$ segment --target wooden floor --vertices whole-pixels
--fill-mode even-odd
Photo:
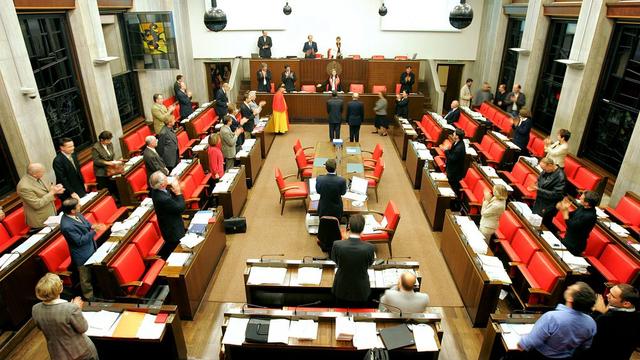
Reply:
[[[304,211],[301,205],[288,204],[282,217],[279,213],[278,195],[273,176],[273,167],[278,166],[286,174],[295,172],[292,148],[295,139],[300,138],[304,146],[313,146],[318,141],[325,141],[328,136],[327,125],[294,124],[290,133],[277,137],[255,185],[251,190],[244,213],[248,220],[248,233],[228,236],[228,245],[194,321],[182,321],[190,359],[219,359],[221,324],[224,310],[233,303],[240,304],[245,301],[241,276],[244,265],[244,259],[266,253],[283,252],[290,258],[300,258],[305,255],[318,256],[322,255],[313,238],[306,233],[304,226]],[[368,124],[361,129],[361,142],[363,149],[372,149],[378,142],[384,147],[385,170],[379,191],[380,201],[372,200],[371,208],[383,210],[388,200],[394,200],[402,215],[401,221],[393,243],[394,256],[409,256],[420,262],[423,278],[422,291],[429,293],[433,307],[428,310],[442,314],[444,335],[440,359],[450,360],[477,359],[485,329],[473,329],[445,263],[439,252],[439,233],[432,233],[420,207],[415,191],[411,187],[403,166],[389,138],[371,134],[373,127]],[[27,359],[32,360],[49,359],[43,335],[37,330],[32,330],[23,343],[10,354],[9,359]],[[388,257],[386,246],[377,246],[378,257]],[[342,138],[346,137],[349,128],[342,126]]]

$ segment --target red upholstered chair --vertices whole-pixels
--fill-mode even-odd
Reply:
[[[364,85],[362,84],[350,84],[349,92],[352,93],[364,94]]]
[[[58,275],[62,279],[65,286],[72,286],[71,272],[69,270],[71,263],[70,251],[67,242],[61,233],[43,249],[38,255],[38,256],[44,265],[47,271]]]
[[[316,93],[316,86],[314,85],[303,85],[302,84],[300,92]]]
[[[182,189],[184,199],[187,207],[193,209],[199,209],[200,207],[201,194],[202,194],[205,187],[206,186],[196,183],[192,175],[186,175],[180,182]]]
[[[532,137],[532,139],[529,143],[527,147],[527,148],[532,155],[539,158],[544,157],[545,153],[545,148],[544,139],[541,138],[537,136],[532,133],[530,133],[530,137]]]
[[[526,165],[520,161],[516,162],[511,171],[499,171],[500,174],[504,176],[509,184],[522,184],[525,182],[526,178],[530,173],[530,172]]]
[[[307,150],[314,149],[313,147],[303,147],[299,139],[296,139],[295,144],[294,142],[293,148],[294,154],[298,154],[298,151],[302,150],[307,160],[307,163],[312,164],[314,161],[314,153],[312,152],[306,152]]]
[[[570,156],[566,156],[565,159],[565,165],[564,170],[567,180],[573,179],[575,176],[578,170],[581,166],[574,158]]]
[[[525,229],[521,228],[516,231],[511,243],[506,240],[498,240],[511,262],[522,264],[528,264],[534,253],[540,249],[537,243]]]
[[[105,224],[110,225],[117,221],[122,215],[126,213],[127,209],[126,207],[122,207],[118,208],[112,196],[106,196],[105,198],[101,199],[101,201],[93,206],[90,211],[94,216],[97,222]]]
[[[97,180],[93,168],[93,160],[90,160],[81,166],[81,173],[88,191],[97,191]]]
[[[589,169],[585,167],[580,167],[577,171],[574,178],[570,181],[576,188],[580,192],[587,190],[595,191],[603,177],[595,173]]]
[[[384,213],[376,211],[368,211],[371,213],[376,214],[381,218],[376,220],[384,227],[379,229],[380,233],[365,234],[361,234],[361,240],[368,241],[376,243],[380,242],[387,243],[390,257],[393,257],[391,244],[400,220],[400,213],[395,204],[391,199],[387,205]]]
[[[607,207],[605,210],[611,215],[626,226],[638,233],[640,232],[640,201],[636,200],[634,196],[629,193],[627,193],[618,203],[615,208]]]
[[[165,242],[156,228],[153,223],[147,222],[134,237],[132,240],[132,244],[134,244],[142,257],[146,259],[154,257],[158,254],[159,250],[161,249]]]
[[[0,253],[4,252],[6,250],[12,246],[19,240],[23,237],[21,236],[12,236],[9,232],[5,227],[5,225],[0,223]]]
[[[192,176],[196,184],[205,186],[205,188],[209,186],[208,185],[211,179],[211,174],[205,174],[204,169],[201,164],[201,163],[198,162],[192,169],[189,174],[190,175]]]
[[[270,85],[270,93],[275,93],[275,83],[271,82]]]
[[[491,147],[495,141],[494,138],[489,135],[484,135],[480,143],[476,143],[476,142],[471,143],[476,149],[484,158],[488,157],[490,153]]]
[[[131,157],[136,155],[140,153],[143,146],[145,145],[144,138],[141,138],[137,131],[131,133],[127,135],[123,138],[123,142],[125,146],[125,152],[124,157]]]
[[[498,240],[502,240],[504,241],[511,242],[517,230],[523,228],[521,223],[513,212],[507,209],[501,216],[499,220],[498,228],[496,230],[495,235]]]
[[[148,126],[143,126],[136,130],[136,131],[138,135],[141,140],[141,147],[145,145],[144,141],[147,136],[152,135],[153,135],[151,128]]]
[[[402,87],[403,86],[399,83],[396,83],[395,90],[395,94],[399,94]]]
[[[517,268],[522,275],[526,283],[526,287],[518,296],[522,301],[524,306],[528,308],[543,305],[550,305],[555,306],[555,304],[549,304],[550,298],[562,274],[555,266],[547,254],[541,251],[536,251],[532,256],[528,264],[517,264]]]
[[[640,268],[640,264],[619,247],[619,245],[612,243],[607,243],[604,247],[601,253],[595,256],[589,255],[585,257],[602,276],[609,285],[624,283],[632,284],[636,282]]]
[[[323,58],[323,55],[320,53],[316,53],[315,56],[316,59],[320,59]]]
[[[8,213],[7,214],[2,222],[9,233],[12,237],[17,236],[22,236],[26,235],[29,231],[29,227],[27,226],[23,208],[20,207]]]
[[[134,196],[140,201],[147,197],[149,192],[148,190],[147,177],[146,171],[144,166],[140,166],[135,170],[127,177],[127,181],[132,191]]]
[[[309,164],[307,159],[302,148],[296,154],[295,158],[298,170],[298,177],[304,181],[304,180],[312,177],[313,166]]]
[[[492,188],[484,179],[480,179],[475,185],[472,189],[462,189],[466,207],[468,214],[479,214],[482,204],[484,197],[484,192],[487,191],[491,192]]]
[[[178,103],[176,103],[176,99],[175,96],[171,96],[163,101],[163,106],[164,104],[167,108],[168,107],[175,103],[175,107],[172,113],[174,117],[174,118],[179,119],[180,117],[180,104]]]
[[[464,178],[460,180],[460,184],[462,189],[467,189],[472,190],[475,186],[478,181],[483,177],[475,168],[471,167],[467,170],[467,171]]]
[[[182,158],[183,157],[189,158],[192,157],[192,147],[197,143],[197,139],[189,139],[187,132],[183,130],[179,130],[176,134],[178,142],[179,152]]]
[[[588,256],[597,257],[601,254],[607,244],[611,242],[606,234],[600,228],[596,226],[590,233],[588,238],[586,247],[583,253],[583,256],[588,257]]]
[[[502,162],[504,155],[506,151],[506,147],[501,144],[503,143],[495,142],[491,145],[488,155],[487,153],[485,159],[488,165],[494,167],[499,167]]]
[[[110,269],[113,273],[124,294],[128,297],[145,297],[153,286],[158,275],[166,262],[161,259],[155,259],[149,262],[148,267],[145,263],[141,255],[134,244],[128,244],[125,248],[110,265]]]
[[[363,153],[366,153],[371,154],[371,157],[365,158],[363,158],[363,162],[367,165],[375,165],[379,160],[382,156],[384,152],[382,146],[378,143],[375,147],[373,151],[362,150]]]
[[[376,203],[378,200],[378,187],[381,180],[382,175],[384,171],[384,162],[381,157],[378,162],[376,162],[375,166],[372,173],[365,171],[365,177],[368,181],[368,187],[369,189],[373,188],[375,192],[376,198]]]
[[[398,55],[394,57],[394,60],[408,60],[408,57],[405,55]]]
[[[303,205],[306,209],[306,200],[309,193],[307,185],[304,181],[296,182],[285,182],[285,179],[295,176],[295,174],[291,174],[283,177],[281,170],[279,168],[275,168],[275,178],[278,189],[280,194],[281,212],[281,216],[284,210],[285,204],[287,200],[302,200]]]
[[[373,85],[372,88],[372,93],[376,94],[379,92],[386,93],[387,91],[387,87],[384,85]]]
[[[89,212],[87,212],[87,213],[83,215],[87,220],[88,222],[92,224],[97,224],[101,222],[97,221],[93,213]],[[96,232],[94,236],[94,241],[97,241],[102,235],[106,233],[107,229],[109,229],[111,225],[107,225],[106,227],[101,230],[93,230]]]
[[[531,173],[529,173],[522,184],[513,184],[514,187],[517,188],[520,193],[523,200],[527,200],[531,201],[535,200],[536,195],[537,191],[532,191],[528,190],[529,186],[537,183],[538,175]]]
[[[155,228],[158,233],[161,233],[158,223],[157,215],[154,213],[152,217],[149,219],[149,223],[151,223],[153,224]]]
[[[383,60],[385,59],[384,55],[372,55],[371,59],[374,60]]]
[[[359,60],[361,59],[361,55],[355,54],[351,55],[348,56],[355,60]]]

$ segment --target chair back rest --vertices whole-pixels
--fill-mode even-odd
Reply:
[[[477,183],[482,177],[482,176],[474,167],[470,167],[467,171],[464,178],[463,179],[466,185],[469,189],[474,189]]]
[[[70,263],[70,253],[68,244],[62,234],[60,234],[38,254],[39,257],[42,261],[49,272],[58,272],[67,270],[64,264],[66,262]]]
[[[399,94],[402,87],[400,83],[396,83],[395,90],[395,94]]]
[[[532,257],[534,253],[539,250],[538,244],[534,241],[530,235],[525,229],[522,228],[517,230],[513,238],[511,245],[514,251],[518,256],[521,262],[528,264]]]
[[[126,148],[127,152],[127,153],[136,151],[143,147],[144,145],[144,138],[141,139],[139,133],[136,131],[124,137],[123,142]]]
[[[538,175],[531,173],[529,173],[526,177],[522,185],[526,188],[530,185],[536,184],[538,179]],[[535,194],[537,191],[535,190],[531,192]]]
[[[181,185],[184,198],[187,199],[192,198],[197,186],[196,185],[195,183],[192,175],[187,175],[180,181],[180,185]]]
[[[598,260],[616,277],[616,280],[620,283],[633,283],[635,278],[640,270],[640,264],[624,252],[619,246],[609,243],[605,248]]]
[[[565,159],[565,164],[564,171],[567,178],[568,179],[572,179],[574,178],[576,173],[580,167],[581,166],[574,158],[570,156],[566,156]]]
[[[349,92],[354,93],[356,93],[360,94],[364,93],[364,85],[362,84],[351,84],[350,87]]]
[[[606,245],[610,243],[608,236],[596,225],[590,233],[587,242],[586,247],[583,253],[584,256],[592,256],[597,258],[600,256]]]
[[[135,236],[132,240],[132,242],[136,247],[140,255],[144,258],[149,256],[150,252],[157,241],[160,237],[155,228],[153,223],[147,222],[142,228]]]
[[[518,230],[522,228],[522,225],[513,212],[507,209],[501,216],[499,220],[498,228],[499,232],[503,235],[506,241],[511,242],[515,234]]]
[[[518,161],[514,166],[511,171],[510,173],[512,177],[516,180],[516,183],[520,184],[524,184],[525,181],[527,177],[530,173],[529,169],[520,161]]]
[[[314,93],[316,92],[316,88],[315,85],[302,85],[301,87],[301,91],[305,92]]]
[[[638,202],[632,197],[626,194],[619,202],[615,208],[615,211],[621,214],[630,223],[626,225],[632,225],[636,226],[640,225],[640,203]]]
[[[383,173],[384,171],[384,162],[382,158],[380,158],[376,164],[375,166],[373,175],[378,178],[378,181],[380,181]]]
[[[326,252],[330,252],[334,241],[342,240],[342,235],[340,227],[339,221],[336,217],[328,216],[324,216],[320,218],[318,229],[317,237],[320,243],[321,249]]]
[[[294,154],[297,154],[298,151],[303,148],[301,143],[300,140],[301,139],[296,139],[296,141],[294,143],[293,148]]]
[[[499,163],[502,162],[503,157],[506,151],[506,149],[501,143],[495,142],[494,142],[489,152],[490,156],[491,159]]]
[[[9,233],[7,229],[5,228],[4,224],[0,223],[0,249],[5,249],[12,245],[9,243],[12,237]]]
[[[589,169],[585,167],[580,167],[577,171],[574,179],[576,183],[580,189],[595,191],[602,178],[603,177],[595,173]]]
[[[537,136],[533,135],[533,140],[530,145],[530,146],[527,147],[531,154],[537,157],[543,157],[545,153],[545,148],[544,139],[541,138]]]
[[[495,141],[492,137],[488,135],[484,135],[480,143],[480,148],[481,150],[486,152],[489,153],[491,146]]]
[[[300,149],[296,154],[296,162],[299,170],[307,166],[307,162],[306,158],[302,149]]]
[[[384,213],[384,217],[387,221],[387,228],[396,230],[395,229],[397,228],[400,218],[400,213],[395,204],[391,199],[388,203]]]
[[[3,221],[2,221],[9,232],[11,236],[20,236],[24,235],[29,231],[29,227],[27,226],[23,207],[20,207],[8,213],[7,213]]]
[[[475,198],[477,202],[481,203],[483,201],[484,197],[484,193],[487,191],[491,192],[493,187],[489,185],[484,179],[480,179],[476,184],[473,189],[473,193]]]
[[[98,203],[91,208],[90,212],[95,218],[99,223],[107,223],[108,221],[118,210],[117,206],[112,196],[107,196]]]
[[[555,267],[547,255],[541,251],[536,251],[532,257],[527,267],[529,271],[542,289],[543,290],[552,293],[557,282],[561,275],[560,271]]]
[[[285,181],[283,177],[282,173],[280,169],[276,167],[275,170],[275,179],[278,187],[281,192],[284,187],[285,187]]]
[[[373,85],[372,89],[372,93],[376,94],[379,92],[386,93],[387,91],[387,87],[384,85]]]
[[[371,59],[374,60],[382,60],[384,59],[384,55],[372,55]]]
[[[93,168],[93,160],[88,160],[85,164],[81,166],[81,173],[86,184],[87,183],[95,183],[97,182]]]
[[[136,131],[141,142],[141,147],[145,145],[144,141],[147,136],[153,135],[153,134],[150,127],[145,125],[146,126],[142,126],[137,130]]]
[[[144,166],[140,166],[135,170],[127,177],[127,181],[134,192],[147,190],[147,177],[146,170]]]
[[[204,185],[203,183],[205,180],[206,175],[202,166],[200,162],[198,162],[192,169],[189,175],[191,175],[196,185]]]
[[[145,265],[142,257],[134,244],[128,244],[125,248],[114,260],[110,266],[119,284],[122,284],[140,280],[146,271]]]
[[[372,158],[376,160],[380,159],[381,158],[383,154],[383,150],[382,146],[378,143],[376,145],[372,154]]]
[[[188,134],[183,130],[179,131],[176,135],[177,136],[178,144],[180,153],[182,153],[185,149],[189,143],[189,141]]]

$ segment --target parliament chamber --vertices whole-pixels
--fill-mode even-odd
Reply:
[[[0,359],[110,359],[143,356],[152,359],[336,358],[461,359],[597,358],[602,357],[640,359],[640,332],[621,319],[639,319],[640,255],[640,95],[637,76],[640,53],[640,1],[534,0],[479,1],[365,0],[324,2],[135,0],[0,0],[0,248]],[[545,337],[550,318],[580,314],[595,330],[574,346],[582,331],[561,327]],[[372,247],[373,257],[359,260]]]

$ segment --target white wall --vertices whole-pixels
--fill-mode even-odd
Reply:
[[[281,57],[289,55],[302,56],[302,47],[308,34],[312,34],[319,47],[319,51],[326,55],[327,49],[335,44],[335,36],[341,36],[343,45],[342,50],[344,54],[359,54],[365,58],[378,53],[388,57],[417,54],[420,59],[475,60],[482,16],[482,0],[468,0],[474,11],[474,20],[469,27],[459,32],[405,31],[381,31],[381,17],[377,13],[381,2],[374,0],[292,0],[288,2],[293,9],[292,15],[285,17],[284,30],[275,30],[269,31],[274,43],[272,51],[274,57]],[[238,56],[246,57],[258,52],[256,44],[260,31],[239,31],[225,30],[217,33],[208,31],[202,23],[206,0],[190,0],[189,11],[194,58],[226,58]],[[238,13],[259,12],[259,7],[252,6],[253,0],[234,0],[224,2],[218,1],[219,7],[229,15]],[[414,15],[407,19],[416,18],[412,8],[400,9],[391,3],[387,4],[390,13],[405,11]],[[280,10],[286,1],[269,1],[270,6],[278,6]],[[447,0],[420,0],[427,1],[449,2]]]

